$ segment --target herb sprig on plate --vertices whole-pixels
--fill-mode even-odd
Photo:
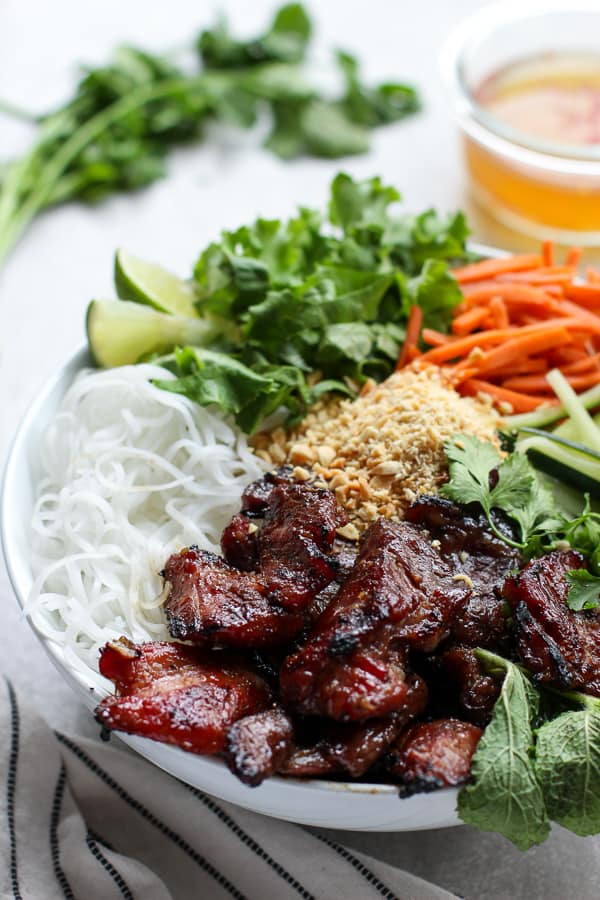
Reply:
[[[259,219],[251,225],[224,232],[200,254],[191,283],[179,283],[191,318],[149,309],[132,302],[93,301],[88,311],[88,338],[97,363],[104,365],[127,364],[156,353],[177,378],[158,382],[161,388],[183,394],[202,404],[217,403],[223,412],[233,414],[240,427],[251,434],[265,417],[281,407],[287,408],[289,424],[299,420],[323,393],[334,390],[347,394],[370,377],[380,381],[393,371],[403,341],[410,307],[421,306],[426,327],[445,329],[462,293],[448,269],[448,262],[469,257],[464,244],[468,232],[462,212],[441,219],[432,209],[417,215],[397,215],[394,207],[400,195],[377,178],[358,181],[340,173],[332,183],[328,215],[303,207],[288,221]],[[116,283],[118,294],[125,300],[140,300],[120,275]],[[173,275],[169,277],[169,296],[173,298]]]
[[[346,53],[336,55],[344,85],[341,96],[330,100],[306,80],[303,68],[312,31],[312,24],[302,4],[293,3],[281,8],[265,33],[245,42],[234,38],[223,20],[213,29],[202,32],[196,43],[199,64],[194,71],[183,70],[168,59],[129,46],[117,50],[108,66],[85,70],[72,99],[50,114],[28,117],[37,130],[33,145],[25,156],[3,167],[0,176],[0,263],[34,218],[45,209],[72,200],[95,202],[117,192],[142,188],[165,175],[164,158],[173,147],[201,138],[208,122],[221,121],[245,128],[252,127],[263,109],[270,111],[273,127],[265,146],[283,158],[307,155],[336,158],[369,150],[369,128],[395,121],[419,110],[419,99],[414,87],[390,82],[373,88],[360,82],[357,59]],[[0,105],[0,113],[27,117],[8,103]]]
[[[473,758],[470,782],[459,793],[458,812],[463,821],[479,828],[502,833],[522,850],[546,840],[552,819],[580,835],[596,834],[600,828],[600,700],[581,693],[534,685],[529,674],[516,663],[481,648],[475,653],[488,671],[503,681],[500,696]],[[554,549],[570,546],[584,554],[591,570],[575,570],[567,575],[570,586],[567,605],[574,611],[593,609],[599,605],[600,581],[600,515],[591,509],[588,497],[580,515],[570,519],[559,509],[552,491],[524,454],[516,450],[503,458],[495,446],[468,435],[455,435],[446,445],[450,479],[440,493],[461,504],[477,504],[483,511],[493,532],[502,540],[521,551],[526,560]]]

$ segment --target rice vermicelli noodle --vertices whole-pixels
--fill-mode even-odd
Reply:
[[[33,583],[26,610],[37,630],[62,646],[67,665],[87,681],[103,686],[97,667],[99,649],[105,642],[124,634],[136,641],[168,639],[161,603],[162,582],[159,573],[169,555],[186,545],[197,544],[201,549],[218,552],[221,530],[237,509],[244,486],[261,475],[264,466],[249,449],[244,435],[218,412],[201,407],[182,396],[155,387],[150,379],[174,377],[161,367],[148,364],[81,373],[69,390],[38,449],[42,471],[32,521]]]

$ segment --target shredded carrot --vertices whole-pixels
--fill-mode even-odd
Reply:
[[[424,328],[421,335],[424,343],[432,347],[437,347],[444,346],[450,342],[451,338],[447,335],[433,329]]]
[[[589,283],[596,284],[600,284],[600,272],[596,269],[590,266],[586,270],[586,276]]]
[[[545,266],[554,266],[554,244],[551,240],[547,240],[542,243],[542,258]]]
[[[485,373],[490,370],[509,367],[523,355],[531,355],[545,351],[559,345],[570,342],[569,334],[564,327],[555,327],[534,333],[522,334],[517,335],[485,353],[476,361],[475,366],[479,373]]]
[[[544,402],[542,398],[513,391],[486,381],[471,379],[462,383],[458,389],[460,393],[469,396],[487,395],[499,406],[504,413],[509,411],[501,407],[509,406],[511,412],[518,413],[528,412],[536,409]],[[556,405],[557,401],[551,405]]]
[[[520,272],[507,273],[497,277],[497,281],[503,282],[506,281],[517,283],[532,285],[539,285],[544,287],[562,284],[571,282],[575,274],[575,268],[568,266],[554,266]]]
[[[410,310],[407,326],[405,340],[399,360],[398,359],[397,369],[403,368],[406,364],[414,359],[413,351],[418,351],[418,343],[423,321],[423,309],[418,305],[413,305]]]
[[[461,288],[463,299],[454,309],[449,334],[423,328],[422,340],[430,348],[419,355],[416,339],[402,355],[399,366],[412,359],[417,367],[432,365],[442,366],[447,377],[460,393],[474,396],[485,392],[502,412],[511,407],[516,412],[525,412],[554,401],[545,375],[552,369],[559,367],[576,392],[600,383],[600,270],[588,267],[585,280],[576,272],[582,256],[581,248],[573,247],[567,254],[564,264],[556,264],[554,243],[545,241],[539,255],[523,254],[478,262],[454,269],[453,274]]]
[[[588,309],[597,310],[600,308],[600,284],[570,284],[565,286],[564,291],[566,297],[578,304]]]
[[[508,389],[526,393],[544,393],[553,394],[552,389],[546,380],[545,375],[523,375],[509,378],[502,382],[502,386]],[[575,390],[582,391],[594,386],[600,383],[600,371],[577,375],[565,375],[568,382]]]
[[[481,307],[475,307],[463,313],[455,318],[452,323],[452,332],[457,335],[465,335],[470,333],[483,324],[489,315],[489,310]]]
[[[472,291],[465,296],[465,304],[470,308],[490,300],[496,296],[500,296],[505,300],[510,300],[514,302],[533,300],[537,300],[547,304],[551,302],[552,298],[548,296],[548,292],[544,288],[510,282],[500,283],[496,282],[481,287]]]
[[[542,266],[542,259],[539,255],[523,254],[497,259],[489,259],[454,269],[452,273],[459,284],[464,284],[485,279],[492,278],[501,273],[519,271]]]
[[[507,307],[503,299],[500,296],[491,298],[489,305],[489,310],[491,315],[492,327],[499,329],[505,329],[509,327],[510,321]]]
[[[510,370],[511,375],[532,374],[546,373],[549,370],[547,358],[540,356],[538,357],[525,357],[513,363]],[[497,369],[493,369],[486,372],[486,379],[502,378],[506,377],[506,372],[501,366]]]
[[[571,247],[567,254],[566,260],[566,264],[571,266],[576,267],[579,263],[583,254],[583,249],[580,247]]]

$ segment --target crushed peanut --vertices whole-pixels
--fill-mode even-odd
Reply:
[[[445,381],[439,369],[431,367],[423,370],[403,369],[380,384],[369,382],[354,401],[336,398],[319,402],[298,427],[286,435],[286,441],[281,444],[281,430],[256,434],[253,441],[257,454],[277,465],[285,460],[304,472],[310,471],[334,491],[337,499],[349,511],[352,522],[361,534],[379,515],[401,520],[405,510],[420,494],[435,493],[447,478],[447,468],[443,445],[453,434],[462,433],[475,435],[483,440],[494,441],[500,419],[490,404],[477,398],[461,397]]]

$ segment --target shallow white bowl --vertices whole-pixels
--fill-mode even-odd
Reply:
[[[390,786],[274,777],[257,788],[248,788],[232,775],[222,760],[194,755],[173,747],[143,738],[121,735],[122,740],[148,760],[181,780],[222,799],[248,809],[279,818],[309,825],[361,831],[408,831],[452,826],[460,824],[455,811],[457,791],[452,788],[399,800],[397,788]],[[30,524],[34,498],[40,439],[77,372],[90,364],[87,348],[83,347],[71,356],[60,371],[45,385],[30,408],[17,432],[6,466],[0,508],[2,542],[9,575],[19,603],[23,606],[33,582],[30,559]],[[38,634],[39,639],[57,668],[91,711],[101,697],[95,688],[67,666],[60,645]]]

